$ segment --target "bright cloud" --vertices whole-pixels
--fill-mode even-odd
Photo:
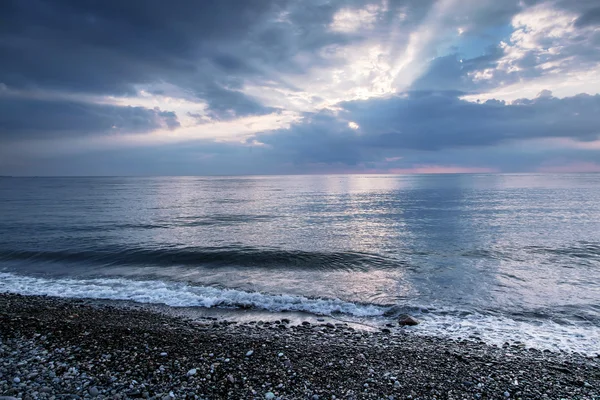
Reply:
[[[358,31],[362,29],[373,29],[380,12],[385,12],[387,8],[385,2],[381,5],[375,4],[370,4],[361,9],[343,8],[337,11],[334,15],[330,27],[331,31],[350,33]]]
[[[514,16],[511,23],[514,29],[508,41],[500,43],[503,55],[493,67],[474,71],[469,74],[476,83],[489,83],[493,88],[487,93],[469,96],[464,98],[485,100],[490,99],[512,100],[524,97],[531,97],[544,89],[551,89],[555,95],[560,97],[571,96],[582,92],[595,94],[600,92],[600,28],[596,25],[578,26],[579,14],[572,10],[561,9],[550,3],[542,3],[526,9]]]
[[[227,169],[228,173],[328,171],[481,172],[512,170],[594,170],[600,162],[600,96],[600,15],[593,3],[552,0],[525,2],[519,0],[327,1],[223,0],[219,2],[190,2],[174,9],[164,2],[143,10],[111,0],[88,6],[74,0],[59,2],[40,0],[40,7],[32,8],[20,3],[8,10],[0,37],[0,50],[4,55],[0,73],[0,173],[33,173],[52,159],[60,171],[72,168],[82,172],[94,153],[98,164],[111,161],[111,154],[140,154],[135,169],[147,165],[161,169],[156,160],[165,160],[165,173],[175,164],[200,162],[206,174]],[[123,155],[123,173],[134,168]],[[177,157],[183,148],[190,158]]]

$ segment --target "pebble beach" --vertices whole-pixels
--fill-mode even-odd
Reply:
[[[278,321],[237,323],[225,320],[182,318],[143,308],[62,298],[0,294],[0,399],[115,399],[142,398],[166,400],[175,399],[523,399],[600,399],[600,359],[574,353],[557,353],[507,345],[500,347],[470,340],[451,340],[413,335],[406,327],[392,327],[375,332],[359,330],[342,323],[292,323],[284,318]]]

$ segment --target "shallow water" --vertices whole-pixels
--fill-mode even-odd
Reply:
[[[594,174],[532,175],[310,176],[260,177],[64,178],[0,178],[0,291],[80,297],[123,299],[181,307],[245,307],[276,311],[297,311],[336,316],[376,324],[387,321],[383,315],[389,308],[414,314],[424,322],[414,330],[420,333],[466,337],[474,334],[490,342],[519,341],[534,347],[600,353],[600,175]]]

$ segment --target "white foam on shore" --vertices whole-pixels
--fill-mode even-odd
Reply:
[[[468,339],[479,338],[489,344],[494,344],[501,346],[507,342],[511,344],[520,343],[526,347],[541,350],[547,349],[553,351],[577,352],[588,355],[600,355],[600,327],[592,325],[573,324],[569,325],[556,323],[550,320],[533,320],[529,321],[517,320],[508,317],[485,315],[474,313],[459,316],[453,315],[437,315],[433,313],[420,316],[421,325],[410,328],[417,334],[432,336]]]
[[[174,307],[248,307],[272,311],[300,311],[323,315],[338,313],[359,317],[377,316],[382,315],[385,309],[374,305],[363,305],[336,299],[317,299],[291,295],[278,295],[202,286],[194,286],[179,282],[145,281],[103,278],[95,279],[51,279],[17,275],[9,273],[0,273],[0,292],[8,292],[26,295],[43,295],[74,298],[85,298],[119,300],[128,300],[142,303],[163,304]]]
[[[369,317],[381,317],[387,309],[380,306],[347,302],[337,299],[319,299],[293,295],[277,295],[211,287],[190,285],[180,282],[146,281],[110,278],[88,279],[54,279],[26,276],[0,272],[0,292],[18,293],[25,295],[45,295],[72,298],[84,298],[133,301],[141,303],[162,304],[174,307],[248,307],[276,312],[285,311],[298,311],[321,315],[330,315],[339,313],[358,318]],[[433,312],[416,315],[421,322],[418,326],[407,328],[412,332],[423,335],[467,339],[471,336],[477,336],[487,343],[501,345],[506,342],[521,342],[527,347],[557,351],[578,352],[589,355],[597,355],[600,350],[600,326],[575,324],[569,325],[559,324],[549,320],[537,321],[518,321],[509,317],[485,315],[476,313],[460,313],[456,310],[437,310],[445,312]]]

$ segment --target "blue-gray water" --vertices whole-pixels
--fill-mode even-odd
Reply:
[[[0,178],[0,291],[67,296],[124,299],[177,306],[222,307],[251,307],[276,311],[298,310],[381,324],[388,318],[384,314],[394,305],[396,312],[411,312],[424,322],[414,330],[420,333],[461,337],[476,335],[490,342],[520,341],[534,347],[600,353],[600,174],[529,175],[314,176],[239,177],[81,178]]]

